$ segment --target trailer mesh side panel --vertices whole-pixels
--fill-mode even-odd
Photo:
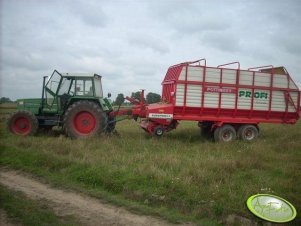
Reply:
[[[299,117],[300,107],[300,91],[286,70],[282,67],[258,71],[218,68],[185,64],[179,64],[169,68],[163,82],[162,99],[174,105],[174,118],[178,119],[193,120],[229,121],[238,122],[266,122],[295,123]]]

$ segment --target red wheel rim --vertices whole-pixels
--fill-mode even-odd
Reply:
[[[24,117],[21,117],[17,118],[14,122],[13,127],[12,129],[14,133],[22,135],[27,135],[30,131],[32,127],[32,126],[28,118]]]
[[[83,111],[78,113],[77,113],[75,117],[74,118],[74,126],[76,130],[78,133],[87,135],[91,133],[95,129],[96,125],[96,119],[94,115],[89,112],[85,111]]]

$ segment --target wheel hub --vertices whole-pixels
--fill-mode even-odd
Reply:
[[[20,123],[19,126],[20,129],[25,129],[26,128],[26,124],[24,123]]]
[[[223,137],[224,141],[228,141],[232,140],[232,133],[230,131],[226,131],[223,133]]]
[[[162,135],[163,133],[164,132],[160,129],[161,130],[157,130],[157,135]]]
[[[245,136],[248,140],[249,140],[253,139],[255,135],[254,134],[252,130],[248,129],[247,131],[246,129]]]
[[[77,113],[75,117],[74,118],[74,127],[77,132],[81,134],[87,135],[94,131],[94,130],[96,127],[96,120],[95,116],[91,113],[87,111],[82,111],[78,113]]]
[[[22,135],[26,135],[30,132],[31,126],[31,124],[28,118],[24,117],[20,117],[15,120],[13,126],[12,124],[12,129],[14,132],[14,133]]]
[[[82,122],[83,125],[85,126],[89,125],[89,121],[86,119],[85,118]]]

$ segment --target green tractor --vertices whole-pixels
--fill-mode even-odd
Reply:
[[[39,129],[50,130],[55,126],[63,127],[64,131],[69,137],[73,138],[90,137],[105,132],[112,132],[116,126],[115,117],[111,117],[110,114],[113,110],[110,99],[103,97],[103,93],[101,81],[101,76],[96,74],[72,73],[60,73],[55,70],[47,81],[47,76],[44,77],[43,82],[42,99],[21,99],[17,100],[17,111],[10,116],[7,123],[8,128],[12,133],[20,135],[35,135]]]

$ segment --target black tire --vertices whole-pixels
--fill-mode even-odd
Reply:
[[[160,126],[156,126],[158,127],[155,127],[154,131],[154,135],[158,136],[156,137],[161,137],[164,133],[164,129]]]
[[[215,129],[214,134],[214,140],[217,142],[230,142],[236,139],[236,131],[233,126],[227,124]]]
[[[7,127],[10,132],[14,134],[25,136],[31,135],[35,135],[37,133],[38,127],[38,121],[36,117],[32,112],[25,110],[20,110],[11,114],[7,121]]]
[[[74,103],[68,108],[64,116],[64,127],[66,135],[72,138],[83,138],[98,135],[104,131],[107,125],[107,116],[96,103],[91,101],[82,100]]]
[[[253,125],[247,124],[248,125],[244,125],[240,126],[239,130],[238,131],[238,135],[239,139],[250,142],[254,140],[258,137],[259,133],[259,131],[257,127]]]

